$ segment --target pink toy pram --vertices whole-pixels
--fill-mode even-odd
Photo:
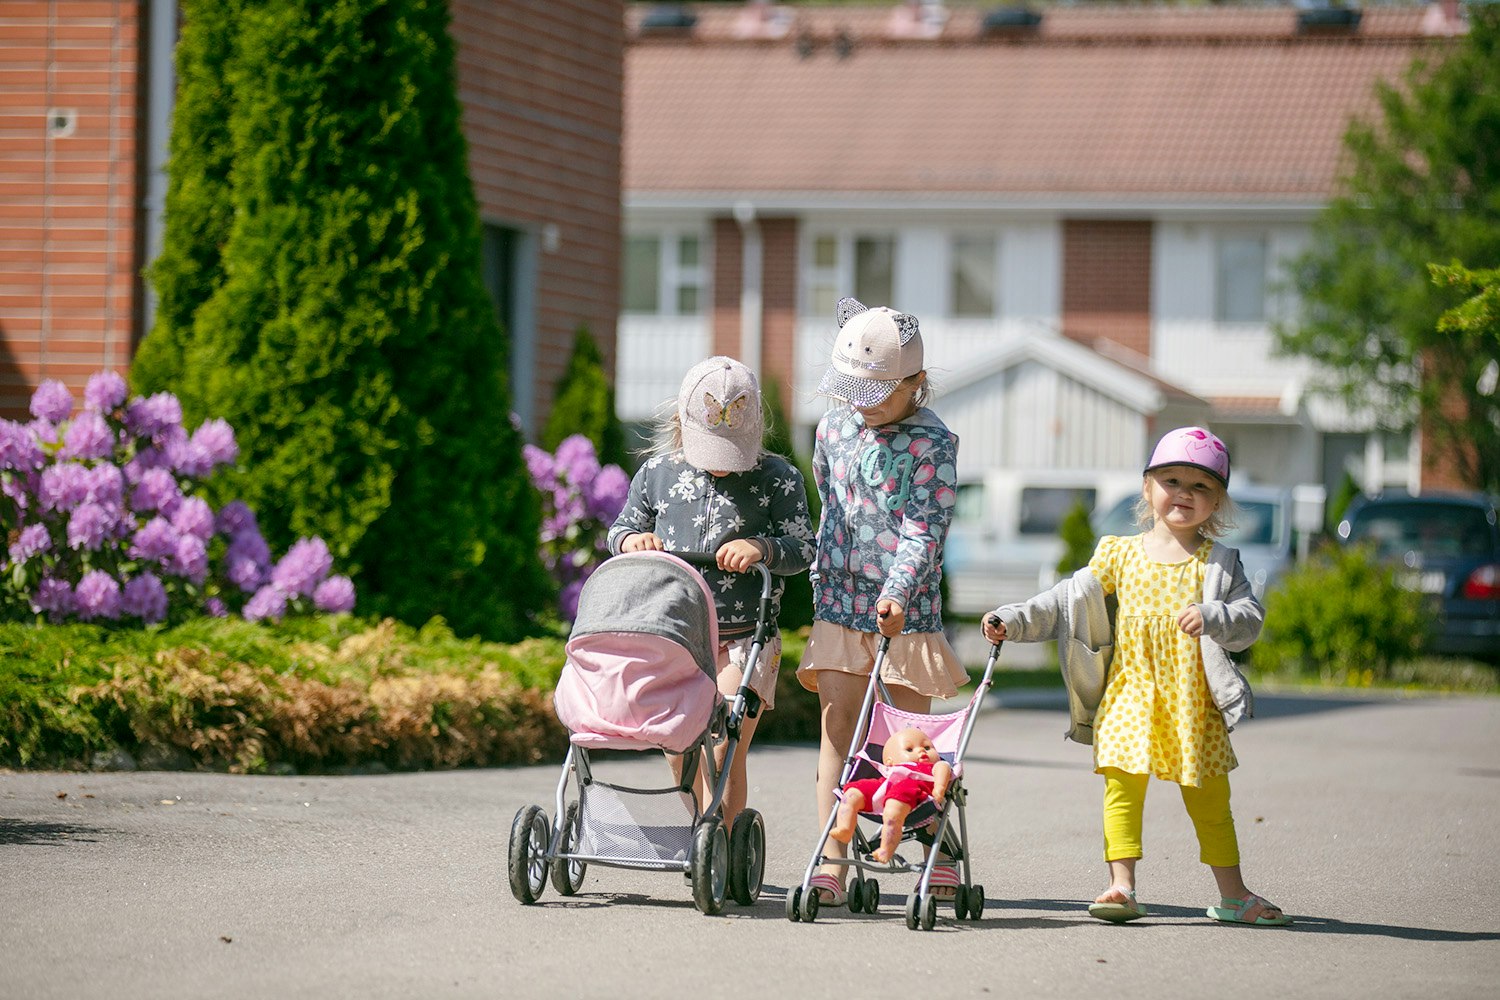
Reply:
[[[848,886],[847,904],[851,912],[877,913],[880,901],[879,882],[870,873],[916,872],[919,877],[906,902],[906,921],[908,928],[931,930],[936,922],[937,899],[929,888],[933,873],[937,868],[962,869],[954,900],[957,918],[980,919],[984,908],[984,887],[972,881],[965,810],[967,794],[963,778],[963,760],[982,702],[990,687],[1001,645],[993,645],[982,677],[964,710],[946,714],[914,714],[894,708],[880,675],[891,640],[882,636],[838,786],[842,790],[850,781],[884,776],[883,748],[888,736],[909,726],[922,730],[954,773],[941,809],[930,798],[913,808],[903,825],[902,844],[915,840],[934,846],[924,859],[909,864],[899,853],[888,863],[877,862],[869,856],[878,845],[881,816],[879,812],[860,812],[847,858],[824,854],[838,812],[832,809],[799,885],[788,889],[785,914],[791,921],[812,922],[819,912],[819,894],[810,886],[813,877],[824,864],[854,868],[853,882]],[[873,841],[864,834],[864,823],[874,822]],[[957,832],[950,820],[956,810]]]
[[[714,555],[641,552],[608,558],[583,586],[555,699],[556,713],[571,737],[558,786],[553,821],[536,804],[519,809],[511,828],[508,871],[512,893],[524,904],[536,902],[550,873],[553,886],[566,897],[579,891],[587,865],[688,873],[696,906],[705,913],[719,913],[727,896],[751,906],[760,894],[764,855],[764,824],[758,811],[743,809],[728,832],[722,820],[722,798],[744,718],[758,714],[760,700],[748,685],[771,631],[771,575],[761,563],[753,567],[763,578],[757,625],[741,688],[727,704],[716,687],[718,632],[715,604],[707,583],[691,564],[714,566]],[[640,789],[604,782],[595,775],[591,750],[661,751],[682,757],[681,778],[667,787]],[[693,791],[698,767],[705,767],[712,800],[701,808]],[[714,747],[725,742],[724,766],[716,768]],[[568,802],[570,779],[577,785],[577,800]]]

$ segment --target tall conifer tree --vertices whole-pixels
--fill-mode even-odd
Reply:
[[[538,505],[525,477],[519,430],[512,424],[503,337],[481,281],[478,212],[467,170],[446,4],[443,0],[263,0],[223,16],[221,0],[192,0],[183,8],[191,33],[201,25],[221,46],[222,62],[189,53],[179,62],[181,103],[174,125],[169,237],[185,242],[167,257],[192,263],[158,268],[155,277],[166,310],[141,351],[150,363],[137,387],[177,391],[189,421],[221,415],[236,428],[242,468],[219,485],[254,506],[273,549],[310,534],[320,534],[357,577],[363,610],[418,622],[440,613],[461,633],[513,639],[550,597],[537,554]],[[205,226],[173,217],[195,213],[200,203],[228,209]],[[228,153],[196,153],[204,137],[223,136]],[[211,102],[226,120],[211,123]]]

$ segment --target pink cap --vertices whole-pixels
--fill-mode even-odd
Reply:
[[[1211,474],[1227,488],[1230,476],[1230,459],[1228,450],[1220,438],[1203,428],[1194,426],[1175,429],[1165,434],[1157,444],[1144,471],[1148,473],[1155,469],[1176,465],[1189,466]]]

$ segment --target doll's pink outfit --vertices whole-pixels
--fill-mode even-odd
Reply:
[[[933,775],[934,763],[926,762],[894,764],[887,769],[883,778],[869,778],[851,782],[844,787],[845,792],[857,789],[869,804],[865,811],[882,812],[886,801],[892,799],[903,802],[914,808],[931,796],[936,783]]]

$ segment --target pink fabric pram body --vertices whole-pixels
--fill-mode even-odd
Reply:
[[[642,552],[616,556],[603,563],[589,578],[580,594],[578,615],[566,647],[567,659],[553,699],[557,716],[570,733],[570,741],[580,747],[685,752],[703,737],[722,698],[716,686],[718,633],[714,599],[701,575],[685,562],[666,552]]]

